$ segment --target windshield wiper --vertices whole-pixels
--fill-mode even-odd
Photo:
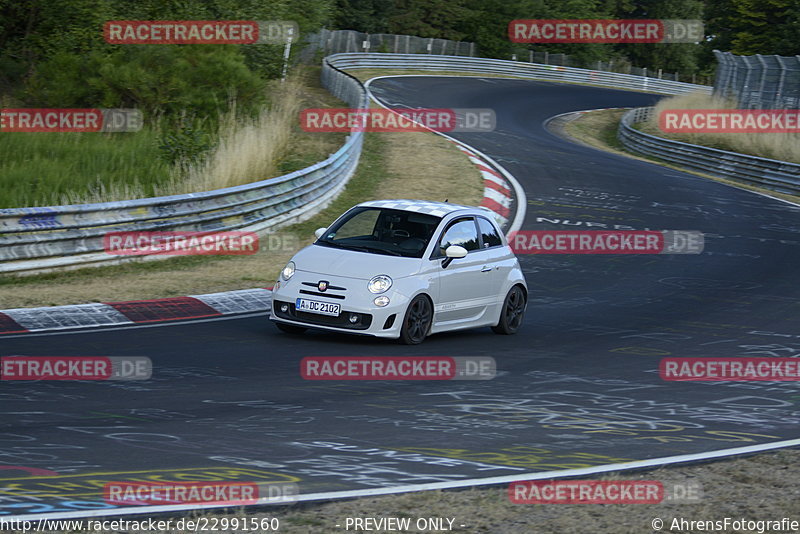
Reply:
[[[403,255],[395,251],[360,245],[342,244],[337,243],[336,246],[344,249],[353,250],[371,253],[375,253],[388,254],[397,256],[401,256]]]
[[[329,246],[333,248],[338,248],[344,249],[349,248],[341,244],[331,241],[322,240],[318,240],[316,243],[326,246]]]
[[[379,253],[383,253],[390,254],[396,256],[402,256],[404,255],[396,251],[385,249],[381,249],[373,248],[375,249],[370,249],[372,250]]]

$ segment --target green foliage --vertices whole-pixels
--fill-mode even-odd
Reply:
[[[103,23],[112,20],[296,20],[302,33],[315,31],[332,20],[334,0],[0,0],[0,99],[20,107],[86,108],[116,107],[141,109],[147,126],[141,132],[108,135],[68,133],[3,133],[0,138],[0,207],[56,204],[67,194],[78,197],[112,188],[149,193],[171,180],[170,166],[199,160],[216,142],[219,117],[235,102],[238,116],[257,114],[267,100],[266,82],[281,75],[283,45],[110,45],[103,40]]]
[[[706,0],[706,32],[709,40],[703,44],[700,58],[701,72],[705,74],[713,74],[716,64],[712,51],[716,49],[742,55],[757,54],[791,56],[800,54],[800,0]]]
[[[469,0],[395,0],[395,7],[389,21],[389,32],[397,34],[405,34],[428,38],[439,38],[459,41],[464,39],[466,35],[461,28],[474,14],[472,9],[468,6]]]
[[[667,43],[665,44],[626,44],[618,45],[618,49],[629,57],[633,65],[646,66],[651,72],[661,68],[666,72],[692,73],[697,71],[701,52],[701,47],[693,43]],[[661,19],[703,19],[704,11],[704,3],[700,0],[640,0],[625,12],[624,18]]]
[[[103,0],[0,0],[0,92],[12,94],[26,106],[46,105],[54,107],[84,106],[89,107],[113,106],[142,108],[147,117],[157,113],[168,118],[186,113],[214,118],[234,97],[242,109],[253,109],[262,103],[262,82],[280,76],[283,63],[283,47],[278,45],[110,45],[103,40],[103,24],[109,20],[295,20],[303,32],[316,31],[332,17],[334,0]]]
[[[111,17],[110,3],[99,0],[0,0],[0,48],[11,56],[31,64],[42,58],[48,58],[60,52],[83,53],[103,45],[102,29],[103,23]]]
[[[368,33],[389,33],[389,19],[395,10],[393,0],[336,0],[336,10],[333,21],[335,27],[341,29],[351,29]]]
[[[731,52],[741,55],[764,54],[774,54],[787,56],[800,54],[800,0],[731,0],[733,9],[730,16],[730,25],[733,33]]]
[[[268,79],[275,79],[280,77],[282,71],[284,46],[267,44],[263,45],[243,46],[240,50],[243,56],[245,64],[249,70],[263,78]],[[296,46],[293,50],[297,50]]]
[[[141,109],[148,120],[156,116],[177,117],[186,114],[214,119],[228,108],[229,102],[234,99],[244,112],[254,109],[263,103],[263,85],[261,77],[246,65],[244,57],[234,45],[149,45],[145,46],[121,46],[110,53],[94,52],[81,56],[60,52],[40,65],[25,88],[17,96],[31,106],[50,107],[116,107]]]
[[[522,0],[526,8],[536,8],[541,10],[542,16],[519,16],[514,18],[584,19],[598,19],[621,18],[618,14],[608,9],[599,2],[592,0]],[[588,43],[584,44],[566,44],[534,45],[536,51],[546,51],[550,53],[559,53],[568,54],[575,60],[583,64],[601,60],[605,60],[614,55],[614,46],[609,44]]]
[[[170,165],[184,166],[197,163],[204,158],[213,145],[212,136],[201,128],[191,125],[181,125],[166,131],[160,136],[159,142],[160,158]]]
[[[56,205],[62,203],[64,196],[70,194],[79,197],[105,187],[125,184],[134,189],[140,184],[146,193],[153,192],[153,187],[168,181],[170,177],[170,166],[159,157],[158,134],[154,129],[147,127],[138,132],[111,134],[84,133],[3,133],[0,137],[0,152],[3,156],[0,160],[0,208]]]

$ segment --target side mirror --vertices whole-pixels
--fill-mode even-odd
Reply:
[[[320,239],[325,233],[327,229],[328,228],[322,227],[315,230],[314,234],[317,239]]]
[[[447,268],[451,262],[455,259],[462,258],[466,256],[468,252],[465,248],[457,245],[450,245],[445,251],[445,255],[446,257],[442,264],[442,268]]]
[[[464,247],[456,245],[450,245],[445,251],[446,257],[454,259],[462,258],[466,256],[468,252]]]

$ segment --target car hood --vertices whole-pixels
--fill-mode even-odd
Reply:
[[[384,274],[394,278],[400,278],[416,274],[421,268],[422,258],[411,258],[340,249],[319,245],[310,245],[297,253],[291,260],[295,262],[297,270],[325,275],[333,275],[349,278],[368,280],[377,275]]]

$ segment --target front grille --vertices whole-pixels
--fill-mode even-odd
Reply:
[[[338,286],[329,285],[327,289],[342,291],[346,291],[346,288]],[[307,282],[302,282],[302,285],[304,285],[317,288],[318,284],[317,283]]]
[[[333,293],[330,291],[339,291],[343,292],[348,290],[345,287],[330,285],[329,284],[325,292],[318,291],[318,283],[304,281],[300,283],[307,287],[314,288],[314,291],[304,289],[300,289],[299,292],[305,294],[342,300],[346,298],[345,295]]]
[[[300,289],[298,293],[304,294],[330,298],[337,299],[345,299],[344,295],[331,294],[326,292],[326,293],[319,292]]]
[[[351,323],[349,319],[353,312],[349,312],[343,309],[339,316],[335,317],[317,314],[296,310],[295,303],[289,302],[275,301],[273,305],[273,310],[276,316],[306,323],[327,326],[356,330],[364,330],[370,327],[372,320],[372,314],[357,313],[359,320],[355,323]],[[287,312],[282,312],[281,308],[284,304],[289,306]]]

